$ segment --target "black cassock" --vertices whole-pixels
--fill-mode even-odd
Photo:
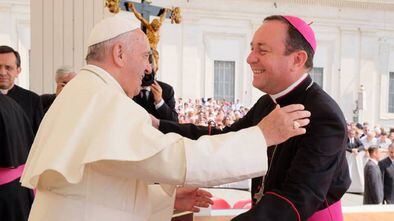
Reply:
[[[305,135],[294,137],[279,145],[268,148],[267,152],[270,168],[266,175],[264,186],[262,182],[262,177],[252,179],[252,197],[254,205],[252,209],[236,217],[234,221],[253,221],[257,220],[276,221],[306,220],[317,211],[324,209],[336,202],[343,196],[350,184],[350,180],[347,162],[345,156],[347,138],[345,121],[342,112],[334,100],[308,77],[304,80],[290,92],[275,100],[282,106],[299,103],[304,105],[311,113],[310,124],[306,127],[307,131]],[[275,104],[269,95],[263,95],[245,116],[229,127],[225,127],[222,131],[213,129],[211,134],[218,134],[241,129],[257,125],[260,120],[274,109]],[[160,121],[160,129],[163,133],[175,132],[195,140],[202,135],[208,134],[208,128],[185,124],[181,125],[166,121]],[[258,203],[256,199],[256,193],[260,191],[263,185],[264,195]]]
[[[31,128],[29,120],[24,111],[14,100],[4,95],[0,95],[0,166],[1,170],[17,168],[25,163],[33,140],[33,132]],[[20,186],[19,178],[14,180],[0,185],[0,212],[1,216],[0,220],[15,221],[22,221],[27,220],[33,199],[33,194],[31,190]]]
[[[29,119],[33,131],[35,135],[37,131],[41,121],[43,117],[43,110],[41,100],[39,96],[33,92],[22,88],[16,85],[14,85],[14,87],[8,91],[7,96],[11,97],[12,98],[20,105],[27,115]]]

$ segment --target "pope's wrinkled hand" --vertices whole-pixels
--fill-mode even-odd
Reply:
[[[213,201],[211,200],[212,194],[207,191],[197,188],[193,188],[181,187],[177,189],[176,193],[176,197],[174,207],[176,210],[183,211],[187,211],[198,212],[201,210],[197,207],[203,207],[205,208],[209,206],[209,205],[213,205]]]
[[[301,135],[306,133],[306,129],[304,127],[310,123],[309,118],[311,114],[310,112],[305,110],[304,106],[300,104],[293,104],[281,108],[279,105],[268,115],[261,120],[258,124],[258,128],[259,127],[263,133],[266,140],[268,146],[279,144],[294,136]]]

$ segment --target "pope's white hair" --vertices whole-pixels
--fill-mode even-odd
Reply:
[[[125,33],[124,33],[117,36],[113,38],[93,45],[88,47],[88,51],[85,59],[87,63],[90,61],[95,61],[102,62],[107,57],[108,53],[111,53],[112,48],[115,43],[117,42],[121,42],[126,45],[126,50],[129,50],[132,45],[130,45],[130,38],[131,40],[133,36],[135,32],[136,31],[130,31]]]

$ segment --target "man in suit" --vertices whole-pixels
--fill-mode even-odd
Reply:
[[[362,143],[359,138],[356,137],[356,133],[354,129],[350,129],[348,132],[348,136],[346,152],[347,151],[355,154],[361,151],[364,151],[364,147]]]
[[[55,78],[56,84],[56,93],[54,94],[44,94],[40,96],[42,101],[43,108],[44,114],[46,113],[54,101],[56,97],[57,96],[58,96],[66,84],[73,79],[76,75],[76,74],[72,68],[73,67],[67,66],[63,66],[57,69]]]
[[[384,203],[389,204],[394,204],[394,143],[392,143],[388,148],[388,150],[389,156],[379,162],[379,166],[382,174],[383,182],[384,195],[383,197]]]
[[[22,108],[25,112],[30,122],[34,135],[37,131],[43,116],[43,111],[40,97],[35,93],[15,85],[15,80],[21,72],[21,61],[19,53],[12,48],[8,46],[0,46],[0,92],[10,97],[16,101]]]
[[[254,208],[234,218],[233,221],[243,221],[262,220],[269,221],[330,220],[342,220],[340,200],[350,185],[350,180],[347,162],[345,157],[346,147],[346,124],[342,113],[336,102],[315,83],[307,73],[313,66],[313,56],[315,52],[316,43],[313,31],[303,20],[292,16],[271,16],[266,18],[255,34],[251,43],[251,51],[247,60],[251,67],[253,74],[253,86],[267,94],[261,97],[245,116],[229,127],[219,130],[213,128],[199,127],[189,124],[181,125],[166,121],[152,120],[163,132],[175,132],[194,139],[206,134],[216,134],[239,130],[257,124],[261,118],[267,115],[277,104],[283,106],[295,103],[302,103],[311,113],[311,120],[305,135],[292,138],[281,144],[269,148],[267,152],[269,160],[269,169],[264,180],[260,177],[252,180],[252,193]],[[295,129],[299,125],[294,124]]]
[[[383,188],[382,177],[380,169],[378,163],[380,157],[379,146],[373,145],[368,148],[368,151],[370,158],[364,168],[364,187],[365,185],[363,200],[363,204],[381,204],[383,201]]]
[[[155,73],[152,67],[152,73],[145,73],[141,86],[141,90],[139,94],[133,97],[134,101],[141,106],[149,113],[159,119],[167,120],[171,121],[178,122],[178,115],[175,109],[175,105],[174,90],[170,85],[160,81],[155,80]]]

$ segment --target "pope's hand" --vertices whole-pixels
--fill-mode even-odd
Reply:
[[[187,211],[198,212],[201,210],[197,207],[208,207],[208,206],[213,204],[213,202],[210,198],[212,197],[212,194],[204,190],[196,188],[191,188],[181,187],[177,189],[176,193],[176,197],[174,207],[176,210],[183,211]]]
[[[294,104],[280,108],[278,104],[275,109],[271,113],[265,117],[259,122],[258,126],[261,130],[266,140],[268,146],[279,144],[294,136],[300,135],[306,133],[306,129],[303,127],[309,124],[310,112],[305,110],[303,105],[299,104]]]

